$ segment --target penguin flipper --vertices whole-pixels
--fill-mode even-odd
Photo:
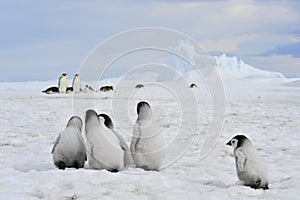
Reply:
[[[59,135],[56,140],[52,149],[51,153],[53,154],[56,147],[60,140],[61,135]]]
[[[135,124],[134,126],[133,133],[132,142],[131,140],[130,148],[131,152],[135,152],[136,150],[137,145],[140,139],[140,130],[139,125]]]
[[[113,130],[113,132],[118,139],[121,147],[124,151],[128,151],[129,149],[129,148],[126,142],[122,136]]]
[[[241,150],[237,149],[235,153],[235,154],[237,157],[237,163],[238,169],[242,172],[244,171],[246,160],[246,156]]]

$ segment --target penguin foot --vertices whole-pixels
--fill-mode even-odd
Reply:
[[[66,168],[66,164],[62,161],[60,161],[57,166],[58,166],[59,169],[64,170]]]
[[[266,190],[269,189],[268,184],[263,185],[261,184],[261,180],[259,179],[254,183],[256,184],[250,185],[251,188],[256,189],[262,189]]]
[[[115,169],[111,169],[113,170],[109,170],[110,172],[115,173],[119,172],[119,170]]]
[[[80,167],[79,163],[76,161],[75,160],[73,167],[77,169],[81,168]]]
[[[262,189],[266,190],[270,190],[269,189],[268,185],[266,185],[262,187]]]

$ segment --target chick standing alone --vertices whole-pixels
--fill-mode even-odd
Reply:
[[[137,108],[137,112],[138,116],[135,124],[133,130],[133,135],[130,147],[132,157],[137,167],[142,168],[145,170],[157,170],[157,171],[161,169],[164,157],[164,149],[163,136],[158,122],[153,118],[151,109],[150,105],[146,102],[143,101],[138,103]]]
[[[266,166],[262,158],[256,149],[251,142],[246,136],[242,135],[237,135],[231,139],[227,144],[228,145],[233,147],[234,149],[233,153],[235,158],[237,175],[239,180],[243,182],[245,186],[249,186],[256,189],[260,188],[265,189],[269,189],[268,185],[267,170]]]

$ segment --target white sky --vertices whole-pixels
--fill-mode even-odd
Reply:
[[[56,79],[63,71],[73,75],[78,69],[82,61],[95,46],[110,36],[129,29],[141,27],[162,27],[176,30],[192,37],[202,45],[213,55],[224,53],[242,58],[245,62],[259,68],[280,72],[286,75],[300,72],[300,1],[177,1],[164,0],[147,1],[129,0],[112,2],[108,1],[27,1],[1,0],[0,5],[0,22],[2,26],[0,33],[0,64],[1,70],[0,81],[48,80],[49,79]]]

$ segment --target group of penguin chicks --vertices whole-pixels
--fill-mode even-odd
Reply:
[[[135,124],[133,128],[133,135],[130,146],[130,149],[122,136],[115,131],[113,123],[110,117],[105,114],[97,114],[95,110],[90,109],[85,112],[85,135],[86,141],[84,142],[81,132],[82,131],[83,123],[79,116],[74,116],[69,120],[67,126],[58,136],[52,150],[54,164],[60,169],[64,169],[67,167],[82,168],[87,159],[90,168],[95,169],[105,169],[111,172],[117,172],[129,166],[134,166],[148,170],[154,170],[158,171],[162,166],[164,157],[163,142],[163,136],[155,119],[152,119],[152,113],[150,105],[144,101],[140,101],[137,106],[137,112],[138,116]]]
[[[79,116],[73,116],[68,122],[67,126],[58,136],[52,150],[54,164],[60,169],[65,169],[66,167],[83,168],[86,160],[90,168],[100,170],[105,169],[111,172],[117,172],[122,170],[129,166],[141,168],[145,170],[152,170],[159,171],[162,167],[163,161],[165,156],[164,151],[164,145],[162,131],[155,118],[153,119],[150,105],[146,101],[142,101],[137,104],[137,119],[133,128],[133,135],[129,148],[123,137],[115,131],[112,119],[107,114],[97,114],[95,110],[87,110],[85,114],[85,135],[86,141],[84,141],[81,133],[82,131],[83,123]],[[257,189],[269,189],[268,184],[267,171],[266,166],[261,156],[248,138],[243,135],[236,135],[226,144],[233,147],[233,154],[235,159],[236,171],[241,184]]]

